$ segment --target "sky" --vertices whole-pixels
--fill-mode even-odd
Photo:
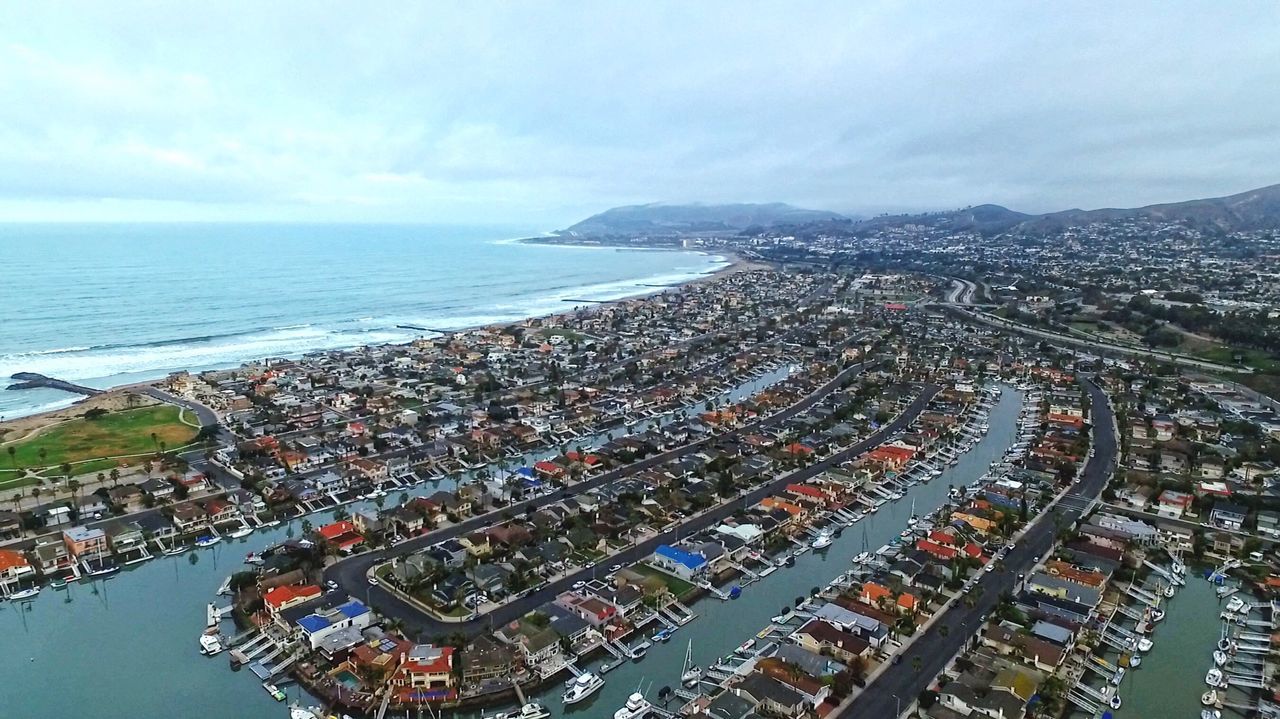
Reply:
[[[1029,212],[1142,204],[1223,195],[1280,182],[1280,2],[1025,3],[775,2],[243,2],[190,3],[116,1],[7,3],[0,7],[0,221],[255,221],[484,223],[555,229],[612,206],[650,202],[784,202],[854,214],[941,209],[992,202]]]

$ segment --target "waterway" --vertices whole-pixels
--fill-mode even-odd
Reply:
[[[802,553],[793,567],[783,568],[743,589],[740,599],[724,601],[708,596],[691,607],[699,617],[678,630],[668,643],[654,643],[643,660],[627,663],[605,675],[606,684],[594,697],[567,708],[561,704],[561,686],[552,686],[536,697],[556,716],[571,716],[583,719],[611,716],[638,687],[653,701],[662,686],[679,687],[686,647],[692,639],[694,663],[705,668],[753,637],[785,607],[793,607],[797,596],[807,596],[813,588],[824,586],[851,567],[851,559],[865,549],[873,550],[893,540],[906,526],[913,498],[919,515],[928,514],[946,502],[949,487],[974,482],[1013,444],[1017,433],[1016,421],[1023,395],[1007,388],[989,414],[990,432],[957,462],[929,483],[913,487],[902,500],[881,506],[880,510],[843,531],[828,550]],[[681,700],[675,699],[669,708],[674,709]],[[476,711],[462,716],[480,716]]]
[[[1166,618],[1156,628],[1151,637],[1154,645],[1138,669],[1129,672],[1120,685],[1121,709],[1114,713],[1119,717],[1159,717],[1196,716],[1201,708],[1200,696],[1208,688],[1202,679],[1213,665],[1212,654],[1219,636],[1221,624],[1219,614],[1222,610],[1213,585],[1203,578],[1202,568],[1193,567],[1188,570],[1186,586],[1178,590],[1174,598],[1165,602]],[[1245,694],[1233,690],[1232,700],[1243,700]],[[1084,713],[1077,711],[1073,716],[1082,717]]]
[[[148,719],[187,716],[203,719],[264,719],[287,716],[286,709],[270,698],[249,671],[230,672],[225,654],[211,659],[198,654],[197,640],[205,624],[205,608],[226,576],[246,568],[242,557],[302,532],[300,518],[288,524],[175,557],[162,557],[128,568],[106,581],[73,584],[62,592],[46,587],[34,601],[20,604],[0,601],[0,677],[0,718]],[[738,401],[788,377],[794,368],[785,364],[716,397],[716,402]],[[409,496],[428,494],[455,485],[451,477],[409,488]],[[580,438],[574,445],[592,446],[626,430],[618,427],[611,432]],[[331,510],[308,517],[316,525],[332,520]],[[648,419],[632,430],[642,431],[671,417]],[[350,509],[374,507],[371,502],[349,505]],[[547,456],[545,451],[527,455],[529,461]],[[687,409],[691,414],[705,408],[704,402]],[[299,698],[293,687],[290,698]]]
[[[39,719],[164,719],[181,715],[204,719],[269,719],[287,716],[286,708],[270,699],[249,671],[230,672],[225,654],[211,659],[198,654],[197,639],[205,624],[205,606],[228,575],[243,568],[242,557],[300,531],[300,519],[289,524],[176,557],[166,557],[128,568],[107,581],[75,584],[64,592],[46,588],[35,601],[24,604],[0,603],[0,702],[0,716]],[[613,670],[600,694],[565,711],[555,686],[539,697],[557,716],[568,714],[588,718],[611,715],[639,685],[656,695],[657,687],[677,685],[686,643],[692,638],[694,661],[705,667],[757,633],[783,607],[851,567],[848,561],[865,547],[875,548],[887,542],[905,527],[912,497],[922,515],[945,503],[948,486],[974,481],[1013,442],[1020,395],[1007,389],[990,414],[990,433],[936,480],[913,488],[908,496],[847,529],[827,551],[804,553],[794,565],[746,588],[739,600],[724,602],[709,597],[693,606],[700,618],[680,629],[669,643],[655,645],[644,660]],[[733,393],[735,397],[780,376],[772,373]],[[419,485],[411,494],[435,491],[436,485]],[[311,517],[315,524],[327,520],[328,514]],[[291,698],[298,698],[298,689],[290,688]]]

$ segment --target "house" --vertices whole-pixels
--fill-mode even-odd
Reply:
[[[192,502],[175,505],[169,510],[175,528],[179,534],[187,534],[202,530],[209,526],[208,516],[204,508]]]
[[[12,592],[15,585],[25,578],[34,577],[36,570],[22,553],[12,550],[0,549],[0,594],[7,594]]]
[[[707,574],[708,568],[707,559],[702,555],[686,551],[666,544],[661,544],[650,557],[649,563],[655,567],[687,581],[701,579]]]
[[[1191,508],[1194,498],[1192,494],[1166,489],[1158,496],[1155,507],[1156,514],[1163,517],[1174,519],[1182,518],[1187,511]]]
[[[786,717],[798,717],[804,714],[809,706],[801,694],[776,679],[754,671],[740,682],[731,687],[730,691],[737,696],[748,699],[768,713]]]
[[[410,649],[392,681],[393,685],[402,688],[396,692],[401,701],[423,701],[447,699],[454,687],[456,679],[454,671],[454,648],[447,646],[438,647],[429,645],[417,645]],[[431,694],[439,693],[438,697]]]
[[[311,585],[283,585],[272,588],[263,595],[264,606],[269,615],[275,615],[281,611],[321,597],[322,592],[319,587]]]
[[[1248,511],[1244,506],[1227,502],[1216,502],[1211,510],[1210,521],[1213,525],[1223,529],[1238,531],[1242,528]]]
[[[117,520],[108,525],[105,531],[111,548],[117,555],[124,555],[134,552],[144,552],[146,540],[142,526],[134,521]]]
[[[314,650],[319,648],[326,638],[349,627],[355,627],[359,629],[367,628],[372,620],[372,612],[360,600],[351,599],[333,608],[306,615],[296,622],[302,639]]]
[[[327,544],[340,553],[350,553],[357,547],[364,543],[364,538],[356,529],[355,525],[351,521],[343,520],[320,527],[317,531]]]
[[[513,654],[509,648],[484,635],[480,635],[467,646],[463,652],[462,680],[464,684],[473,685],[488,681],[508,679],[513,669]]]
[[[62,572],[69,569],[76,563],[71,555],[65,542],[47,538],[39,538],[31,551],[31,555],[35,560],[40,572],[45,576],[57,576]]]
[[[825,621],[814,619],[806,623],[795,635],[797,642],[801,647],[820,654],[828,654],[845,663],[852,662],[855,658],[868,655],[871,648],[867,641],[853,634],[838,629]]]
[[[77,560],[101,557],[109,552],[109,547],[106,534],[102,529],[79,526],[64,530],[63,535],[64,543],[70,556]]]

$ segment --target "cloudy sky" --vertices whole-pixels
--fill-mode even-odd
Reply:
[[[448,3],[112,2],[6,4],[0,11],[0,220],[169,220],[394,221],[506,224],[552,229],[609,206],[654,201],[781,201],[854,213],[947,208],[990,201],[1026,211],[1138,204],[1225,194],[1280,182],[1280,3],[896,3],[592,2]]]

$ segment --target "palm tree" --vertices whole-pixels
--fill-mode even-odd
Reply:
[[[154,446],[159,452],[159,444],[158,437],[157,433],[153,432],[149,434]]]
[[[39,501],[42,491],[38,486],[32,489],[31,493],[33,497],[37,502],[36,509],[37,514],[41,506]]]
[[[120,472],[118,468],[112,468],[109,473],[109,476],[112,482],[113,487],[117,486],[120,478]]]
[[[72,467],[71,463],[64,462],[60,465],[60,469],[64,475],[69,477],[71,475]]]
[[[67,486],[71,494],[73,504],[75,504],[77,494],[81,487],[80,481],[76,479],[69,479]]]
[[[914,672],[918,674],[922,670],[923,664],[921,657],[917,655],[918,656],[913,657],[911,663]]]
[[[16,457],[16,447],[13,445],[9,445],[7,449],[11,462],[13,465],[15,470],[19,469]]]

